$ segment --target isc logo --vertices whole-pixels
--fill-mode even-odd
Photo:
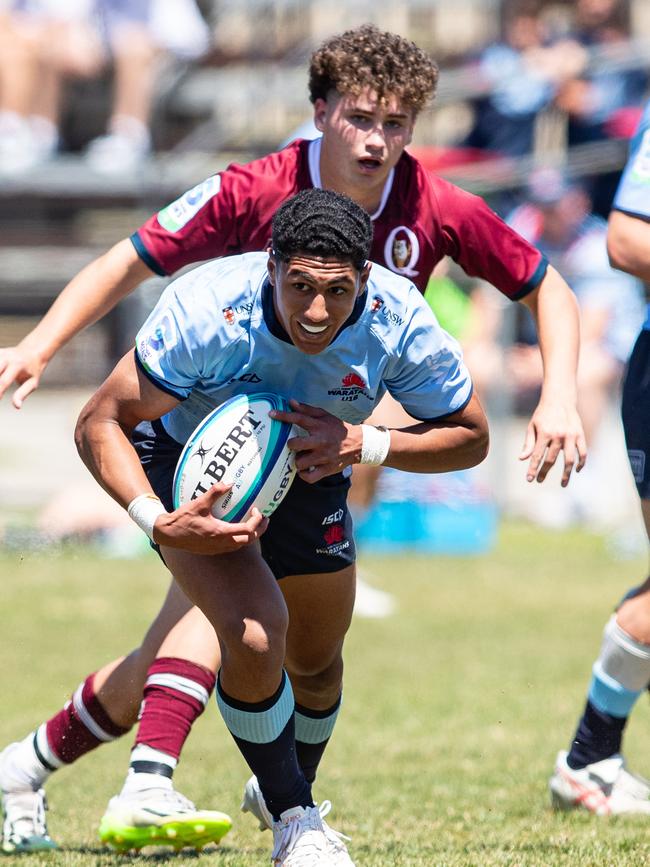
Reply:
[[[338,522],[342,520],[344,512],[342,508],[324,518],[322,522],[322,526],[330,525]]]

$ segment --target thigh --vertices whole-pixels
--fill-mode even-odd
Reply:
[[[258,544],[251,544],[235,552],[213,556],[199,555],[164,546],[161,551],[165,561],[185,595],[204,612],[222,642],[243,634],[248,621],[259,623],[273,629],[276,621],[285,618],[286,607],[274,576],[263,559]]]
[[[286,658],[288,671],[308,675],[323,671],[340,656],[345,636],[351,623],[355,594],[355,566],[351,565],[341,571],[328,573],[287,576],[280,584],[289,612],[289,624],[286,643]]]

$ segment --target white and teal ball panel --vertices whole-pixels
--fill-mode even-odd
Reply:
[[[232,488],[216,500],[212,509],[214,516],[224,521],[238,522],[255,506],[266,516],[270,516],[282,501],[295,477],[294,455],[285,445],[294,432],[292,425],[269,418],[269,410],[291,410],[288,402],[283,397],[268,393],[250,395],[239,395],[229,399],[207,416],[191,434],[181,453],[174,476],[173,491],[175,508],[199,496],[218,482],[232,484]]]

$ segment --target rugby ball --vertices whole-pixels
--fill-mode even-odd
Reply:
[[[223,521],[237,522],[243,519],[254,505],[265,516],[270,516],[285,497],[292,483],[296,473],[293,453],[286,447],[287,440],[294,435],[293,426],[268,417],[270,409],[290,411],[289,403],[282,397],[268,393],[233,396],[208,415],[195,429],[184,446],[176,468],[173,485],[174,508],[178,507],[204,493],[216,482],[232,484],[232,488],[216,500],[212,509],[213,515]]]

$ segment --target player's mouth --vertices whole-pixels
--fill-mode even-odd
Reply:
[[[326,331],[329,326],[327,325],[317,326],[308,324],[303,322],[299,322],[300,327],[310,335],[319,335]]]
[[[369,173],[373,173],[381,169],[383,162],[380,158],[367,157],[363,157],[358,160],[359,165],[363,171]]]

